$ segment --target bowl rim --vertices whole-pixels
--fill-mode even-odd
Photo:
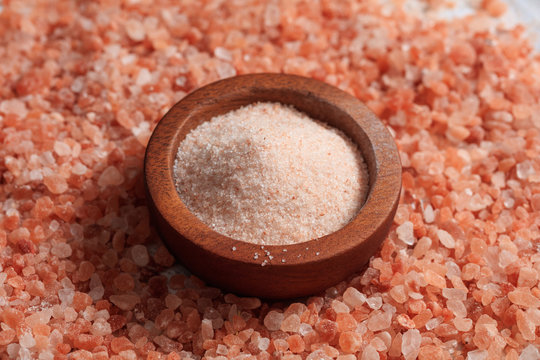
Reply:
[[[166,222],[182,237],[216,256],[235,262],[274,267],[287,267],[303,264],[321,262],[340,254],[350,251],[373,236],[387,220],[389,215],[396,209],[401,189],[401,164],[397,147],[391,134],[384,124],[357,98],[329,84],[310,78],[294,75],[275,73],[261,73],[234,76],[208,84],[193,91],[178,102],[164,115],[155,128],[149,140],[144,159],[144,181],[149,199]],[[361,209],[351,221],[339,230],[319,238],[299,243],[286,245],[260,245],[230,238],[213,230],[196,217],[184,204],[177,192],[173,177],[173,166],[179,142],[177,138],[180,131],[194,111],[200,111],[206,105],[215,104],[217,100],[210,97],[214,90],[225,86],[233,94],[241,94],[245,87],[258,87],[267,90],[281,90],[285,89],[296,92],[302,96],[313,96],[310,89],[318,87],[317,98],[337,107],[351,117],[367,136],[374,153],[376,174],[370,174],[369,190]],[[351,232],[359,236],[353,238],[349,236]],[[330,242],[333,246],[320,246]],[[176,131],[169,130],[176,125]],[[167,244],[166,236],[161,238]],[[396,163],[400,164],[397,172]],[[320,251],[318,249],[333,249]]]

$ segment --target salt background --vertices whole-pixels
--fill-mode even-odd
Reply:
[[[30,2],[10,2],[0,23],[2,48],[0,111],[2,131],[2,208],[0,296],[1,319],[0,344],[3,356],[46,359],[80,359],[133,358],[142,353],[150,359],[198,359],[205,351],[207,358],[270,359],[273,353],[284,354],[282,360],[318,359],[361,360],[388,358],[537,360],[540,317],[538,222],[540,202],[538,191],[538,105],[533,105],[535,123],[517,131],[511,130],[513,116],[528,117],[527,110],[519,106],[486,119],[486,128],[456,126],[448,133],[422,128],[422,114],[413,115],[415,135],[405,134],[402,116],[381,117],[392,124],[404,163],[404,195],[389,237],[364,273],[328,289],[325,294],[295,303],[268,304],[252,298],[241,298],[204,285],[197,278],[182,276],[182,268],[169,268],[174,262],[149,225],[140,178],[142,154],[152,127],[162,114],[187,91],[217,78],[258,70],[314,74],[364,99],[375,111],[406,106],[399,96],[390,99],[378,86],[401,87],[367,67],[364,73],[372,76],[374,88],[360,88],[340,78],[341,74],[361,76],[334,60],[321,64],[319,58],[338,53],[334,43],[322,52],[309,36],[304,55],[317,54],[307,61],[293,57],[278,66],[284,55],[296,51],[266,39],[263,59],[253,42],[239,58],[222,46],[224,32],[233,41],[231,47],[242,44],[237,32],[252,13],[222,29],[209,29],[209,24],[220,26],[231,16],[212,16],[220,8],[200,9],[198,1],[189,5],[194,20],[171,16],[172,7],[143,1],[126,1],[122,10],[105,2],[85,2],[85,8],[74,9],[57,0],[30,13],[23,7]],[[424,16],[418,22],[401,14],[398,20],[369,2],[361,25],[384,41],[388,34],[375,31],[388,25],[416,29],[411,35],[422,56],[434,56],[420,32],[423,27],[440,42],[448,40],[436,33]],[[513,61],[503,58],[512,70],[526,63],[528,72],[518,81],[535,94],[533,103],[538,104],[538,59],[515,57],[513,46],[522,44],[519,35],[504,33],[477,45],[487,56],[493,44],[506,46]],[[147,21],[149,32],[141,31],[135,14],[143,11],[164,19],[166,25],[198,42],[201,27],[214,35],[206,51],[178,44],[169,49],[163,32],[155,31],[156,22]],[[19,72],[29,68],[67,74],[55,77],[55,87],[35,72],[17,86],[22,95],[11,101]],[[447,148],[444,139],[468,134],[479,139],[484,131],[496,140]],[[468,25],[456,18],[440,27],[469,38]],[[426,86],[443,93],[445,88],[434,74],[425,73]],[[503,107],[496,93],[484,92],[482,105]],[[452,191],[445,205],[438,194],[425,202],[425,190]],[[537,1],[531,0],[531,9],[520,15],[520,19],[537,18]],[[457,46],[454,61],[471,60],[466,48]],[[489,57],[475,64],[504,73]],[[189,68],[178,74],[179,50],[189,61]],[[275,7],[269,6],[266,26],[276,26]],[[56,61],[43,62],[43,56],[59,56],[57,60],[71,66],[59,70]],[[327,25],[344,24],[338,9],[332,9],[339,20],[325,19]],[[53,95],[48,105],[37,95],[51,88]],[[119,19],[114,31],[106,27],[111,16]],[[464,110],[479,114],[474,102],[468,101]],[[528,101],[518,89],[509,93],[520,101]],[[287,22],[288,36],[303,35]],[[49,22],[57,22],[53,33],[45,35]],[[485,208],[497,209],[498,216],[491,219]],[[355,61],[346,48],[339,56]],[[146,46],[155,46],[160,52],[145,53]],[[379,56],[375,44],[369,44],[372,56]],[[317,25],[306,21],[302,25],[318,31]],[[462,170],[444,168],[447,161]],[[466,226],[456,226],[451,220],[455,217]],[[300,14],[310,14],[311,7],[303,7]],[[345,37],[341,26],[331,30]],[[479,225],[487,234],[473,234]],[[358,15],[353,8],[343,16]],[[295,11],[286,15],[298,21]],[[406,50],[411,44],[397,42]],[[248,38],[261,40],[256,33]],[[465,239],[464,231],[474,236]]]

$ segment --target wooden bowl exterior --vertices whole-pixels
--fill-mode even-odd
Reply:
[[[145,181],[149,206],[161,236],[173,254],[191,271],[209,283],[235,293],[274,299],[299,297],[313,294],[335,284],[364,266],[386,237],[396,211],[401,188],[401,165],[396,145],[387,129],[366,106],[354,97],[332,86],[316,80],[293,75],[275,74],[253,74],[239,76],[212,83],[193,92],[176,104],[157,125],[147,147],[145,161]],[[265,101],[278,102],[291,105],[309,115],[341,130],[357,143],[368,166],[370,187],[366,201],[357,216],[342,229],[326,236],[303,243],[283,246],[262,246],[232,239],[213,231],[188,210],[178,195],[173,181],[173,166],[178,146],[188,133],[204,121],[251,103]]]

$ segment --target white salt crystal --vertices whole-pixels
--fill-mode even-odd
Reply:
[[[466,298],[466,291],[461,289],[449,288],[445,288],[442,290],[442,294],[446,299],[453,300],[459,300],[464,301]]]
[[[228,350],[227,346],[226,346],[222,344],[218,344],[216,351],[217,354],[222,355],[226,355],[228,354]]]
[[[516,174],[519,179],[526,180],[530,175],[534,174],[535,170],[533,166],[530,161],[526,160],[516,165]]]
[[[306,358],[306,360],[332,360],[332,358],[327,355],[326,354],[323,350],[319,349],[318,349],[309,354]]]
[[[373,296],[369,298],[368,297],[366,301],[369,307],[374,310],[378,310],[382,305],[382,298],[379,296]]]
[[[429,204],[424,208],[423,215],[425,223],[432,223],[435,219],[435,214],[433,208],[431,204]]]
[[[348,306],[344,303],[338,300],[333,300],[331,304],[332,309],[337,313],[348,313],[350,310]]]
[[[528,346],[524,348],[519,357],[519,360],[536,360],[540,359],[540,353],[538,349],[535,345],[531,344],[528,345]]]
[[[88,293],[88,294],[92,299],[93,301],[97,301],[102,299],[104,295],[105,290],[103,286],[99,286],[92,288]]]
[[[58,290],[58,296],[63,305],[71,305],[74,295],[74,290],[72,289],[62,289]]]
[[[218,46],[219,47],[216,47],[214,51],[214,55],[219,59],[227,61],[232,61],[232,55],[229,50],[226,49]]]
[[[502,250],[499,255],[499,265],[503,268],[508,267],[506,266],[510,265],[518,260],[519,258],[517,255],[507,250]]]
[[[43,350],[45,351],[40,351],[38,359],[41,360],[53,360],[54,358],[54,354],[51,352],[47,350]]]
[[[49,225],[49,229],[54,232],[55,231],[59,229],[60,224],[56,220],[52,220]]]
[[[125,22],[125,26],[126,32],[129,38],[130,38],[134,41],[142,41],[146,37],[146,33],[143,25],[140,21],[133,19],[129,19],[129,20]]]
[[[114,166],[108,166],[103,172],[98,179],[98,185],[101,187],[112,186],[116,186],[121,185],[124,181],[124,177],[122,173]]]
[[[281,12],[279,7],[274,4],[270,3],[271,4],[268,4],[264,12],[264,25],[267,27],[273,27],[278,26],[281,22]]]
[[[54,144],[54,150],[57,155],[62,156],[67,156],[71,154],[71,149],[69,145],[62,141],[58,141],[57,139]]]
[[[274,331],[279,330],[285,314],[272,310],[265,316],[264,321],[264,325],[269,329],[267,330]]]
[[[139,72],[137,76],[136,83],[137,86],[143,86],[151,82],[152,78],[152,76],[148,69],[144,68],[142,68]]]
[[[368,329],[375,332],[389,328],[391,324],[392,318],[392,312],[376,311],[369,317],[367,324]]]
[[[33,337],[32,334],[28,333],[26,333],[19,337],[19,343],[21,347],[26,348],[31,348],[36,345],[36,342]]]
[[[371,345],[367,345],[364,349],[362,353],[361,360],[379,360],[380,358],[378,351]]]
[[[409,245],[413,245],[415,241],[415,239],[413,231],[413,226],[412,222],[408,221],[405,221],[404,223],[397,227],[396,232],[397,235],[399,240],[403,241],[405,244]]]
[[[73,166],[71,170],[73,174],[78,175],[83,175],[87,172],[88,168],[83,164],[79,162],[76,162]]]
[[[475,350],[467,353],[467,360],[483,360],[487,359],[488,353],[486,350]]]
[[[139,245],[134,245],[131,250],[131,255],[133,260],[135,264],[141,267],[142,267],[146,266],[149,262],[149,255],[146,247],[143,245],[137,244]]]
[[[467,316],[467,311],[462,301],[456,300],[448,300],[447,303],[447,308],[451,311],[453,312],[456,317],[460,317],[462,318]]]
[[[437,317],[431,319],[426,322],[425,326],[428,331],[430,331],[434,329],[440,325],[443,321],[443,318],[441,317]]]
[[[0,112],[4,113],[5,114],[11,114],[18,115],[20,119],[21,118],[25,118],[28,113],[28,111],[25,103],[22,101],[18,99],[11,99],[9,100],[5,100],[1,102],[0,103]]]
[[[180,87],[186,86],[185,85],[187,81],[187,78],[184,76],[180,76],[175,79],[175,84]]]
[[[264,351],[268,349],[270,343],[270,339],[266,338],[260,338],[257,345],[260,350]]]
[[[360,291],[353,287],[348,287],[343,294],[343,301],[352,309],[356,308],[354,307],[359,307],[364,304],[366,300],[366,296],[360,292]]]
[[[9,357],[13,359],[15,359],[16,358],[18,354],[20,349],[20,345],[17,343],[12,343],[8,345],[6,349]]]
[[[453,237],[447,231],[440,229],[437,230],[437,235],[441,243],[441,244],[447,248],[455,248],[455,241]]]
[[[422,338],[418,329],[410,329],[404,333],[402,337],[402,342],[401,346],[403,357],[404,355],[405,360],[412,360],[417,358],[420,348]]]
[[[299,333],[301,336],[305,336],[310,333],[314,331],[311,325],[305,323],[301,323],[299,329]]]

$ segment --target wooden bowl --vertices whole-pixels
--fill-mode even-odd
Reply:
[[[337,283],[363,267],[385,239],[396,210],[401,188],[401,165],[396,145],[388,130],[366,106],[354,97],[332,86],[316,80],[298,76],[279,74],[254,74],[234,77],[212,83],[193,92],[176,104],[161,120],[154,131],[147,147],[145,159],[145,180],[149,206],[159,232],[171,252],[193,273],[209,283],[235,293],[273,299],[298,297],[314,294]],[[232,239],[212,230],[189,211],[178,195],[173,178],[173,165],[179,144],[191,130],[213,117],[258,101],[278,102],[291,105],[312,117],[340,129],[358,144],[367,164],[369,173],[369,191],[366,200],[357,216],[342,229],[320,238],[297,244],[281,246],[262,246]]]

